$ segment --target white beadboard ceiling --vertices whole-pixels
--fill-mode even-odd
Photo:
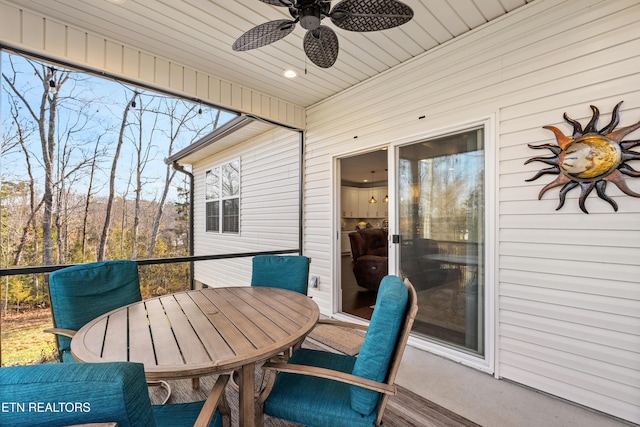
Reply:
[[[302,46],[305,31],[299,24],[294,32],[269,46],[244,52],[235,52],[230,48],[234,41],[247,30],[266,21],[291,18],[287,8],[272,6],[258,0],[10,0],[8,2],[81,29],[86,29],[122,43],[160,56],[204,72],[295,104],[302,107],[307,107],[404,62],[535,0],[403,0],[414,10],[414,19],[402,26],[379,32],[359,33],[346,31],[336,27],[326,18],[322,23],[333,28],[339,38],[340,50],[336,63],[330,69],[321,69],[306,59]],[[281,74],[286,68],[298,71],[298,78],[287,79]]]

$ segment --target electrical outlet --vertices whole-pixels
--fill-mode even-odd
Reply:
[[[318,276],[312,275],[310,278],[310,287],[313,288],[318,288],[319,286],[319,281],[320,281]]]

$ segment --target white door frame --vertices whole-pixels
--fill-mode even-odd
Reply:
[[[398,197],[397,179],[400,147],[472,128],[482,127],[484,131],[485,167],[485,287],[484,303],[485,354],[481,357],[451,346],[447,346],[427,339],[410,336],[408,344],[416,348],[433,353],[484,372],[494,374],[496,363],[496,331],[495,274],[498,262],[496,245],[498,172],[497,167],[497,139],[495,127],[496,115],[492,114],[472,120],[461,122],[400,138],[382,145],[377,145],[335,155],[332,160],[334,197],[333,204],[332,232],[334,236],[332,248],[333,254],[333,283],[331,309],[333,318],[359,323],[368,324],[366,320],[339,312],[341,306],[340,271],[341,262],[340,247],[340,196],[341,182],[340,159],[388,147],[389,235],[389,274],[399,274],[399,245],[391,244],[391,236],[399,233],[398,207],[396,201]]]
[[[496,165],[497,153],[495,129],[495,115],[492,114],[478,119],[459,123],[402,138],[389,143],[389,162],[388,166],[390,207],[389,212],[389,237],[399,233],[398,192],[398,176],[399,153],[400,147],[408,145],[424,140],[436,138],[463,131],[466,129],[482,127],[484,131],[485,167],[485,267],[484,323],[485,331],[485,353],[482,357],[464,351],[458,348],[448,346],[426,339],[413,336],[409,337],[409,345],[441,356],[482,371],[493,374],[495,369],[495,348],[496,343],[495,322],[495,292],[494,279],[497,266],[497,253],[495,248],[497,224],[497,208],[496,204],[497,184],[497,169]],[[389,251],[389,274],[397,274],[399,265],[399,251],[400,245],[392,244]]]

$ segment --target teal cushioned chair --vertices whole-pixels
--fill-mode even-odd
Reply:
[[[206,401],[181,404],[152,405],[149,398],[143,365],[129,362],[95,363],[48,364],[8,367],[0,367],[0,401],[3,409],[0,413],[0,426],[25,427],[43,426],[50,427],[95,423],[117,423],[118,427],[170,426],[175,427],[196,425],[222,427],[224,417],[226,426],[230,424],[228,407],[223,392],[229,376],[220,376]],[[219,403],[225,417],[216,408]]]
[[[251,286],[259,286],[279,288],[294,291],[307,296],[310,259],[305,256],[258,255],[252,258],[252,271]],[[283,353],[283,358],[288,359],[292,351],[300,347],[301,342],[295,344],[292,348]],[[240,390],[234,377],[238,372],[234,372],[231,382],[232,387],[237,391]]]
[[[279,288],[291,290],[307,296],[307,291],[310,259],[305,256],[288,256],[266,255],[257,255],[252,260],[252,273],[251,286],[263,286]]]
[[[385,276],[381,282],[371,320],[363,344],[357,357],[330,352],[303,348],[296,351],[287,363],[266,363],[263,368],[277,373],[276,379],[271,376],[271,382],[259,398],[258,407],[270,416],[313,427],[344,427],[380,425],[388,397],[396,393],[395,378],[417,311],[416,294],[409,280],[403,281],[397,276]],[[332,324],[357,327],[358,326],[332,320]]]
[[[71,353],[70,346],[73,335],[83,326],[90,321],[110,311],[142,300],[137,262],[130,260],[113,260],[76,265],[52,272],[49,276],[49,290],[54,328],[44,330],[55,334],[58,344],[58,353],[60,361],[67,363],[76,362]],[[163,403],[167,402],[171,394],[171,389],[168,383],[164,381],[150,381],[147,385],[163,387],[167,392]]]
[[[59,356],[62,362],[74,362],[70,349],[71,336],[85,324],[99,316],[117,308],[142,300],[140,289],[137,262],[128,260],[109,261],[81,264],[52,272],[49,276],[49,289],[53,318],[54,328],[46,330],[56,334]]]

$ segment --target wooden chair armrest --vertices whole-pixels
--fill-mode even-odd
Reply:
[[[263,369],[289,373],[307,375],[330,379],[358,386],[378,392],[393,395],[397,394],[397,386],[393,384],[382,383],[354,375],[329,369],[311,366],[283,363],[276,363],[268,362],[263,365]]]
[[[318,325],[322,324],[336,326],[345,327],[349,328],[362,330],[366,331],[369,326],[356,323],[343,321],[332,319],[320,319],[317,323]]]
[[[219,404],[221,406],[220,410],[223,415],[229,416],[230,412],[226,400],[224,393],[225,388],[229,380],[230,375],[220,375],[217,380],[207,398],[193,427],[204,427],[209,426],[215,412],[215,411]]]
[[[77,331],[68,329],[58,328],[48,328],[44,330],[44,332],[51,333],[59,335],[62,335],[71,338],[75,335]]]

